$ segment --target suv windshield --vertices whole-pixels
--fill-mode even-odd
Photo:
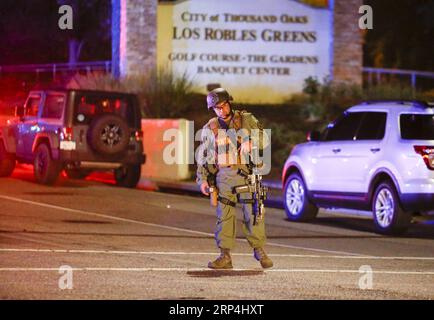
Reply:
[[[104,114],[115,114],[127,120],[128,124],[131,126],[135,126],[135,112],[132,99],[127,96],[110,96],[87,93],[78,93],[75,100],[74,121],[77,124],[88,124],[95,118]]]
[[[409,140],[434,140],[434,116],[429,114],[401,114],[400,118],[401,138]]]

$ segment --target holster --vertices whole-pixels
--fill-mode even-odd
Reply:
[[[210,198],[210,204],[212,207],[216,207],[218,202],[218,190],[216,186],[212,186],[209,188]]]

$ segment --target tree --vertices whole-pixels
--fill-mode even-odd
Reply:
[[[111,60],[111,0],[73,0],[69,1],[63,0],[0,0],[0,65],[11,64],[46,63],[68,61],[73,63],[80,60],[84,61],[105,60]],[[59,7],[64,4],[75,6],[73,30],[60,30],[58,23],[60,18]]]
[[[1,15],[0,24],[0,64],[42,63],[52,61],[56,61],[61,54],[60,48],[62,39],[56,35],[57,31],[57,17],[56,15],[57,5],[55,1],[37,0],[33,1],[23,0],[0,0],[0,11]]]
[[[111,2],[102,0],[88,0],[84,1],[76,0],[57,0],[58,5],[67,5],[72,6],[74,23],[73,24],[73,29],[66,32],[68,39],[68,61],[70,64],[74,64],[79,61],[83,46],[93,47],[95,39],[97,39],[108,42],[110,41],[111,20],[110,14]]]
[[[374,19],[374,25],[373,29],[367,31],[365,41],[365,58],[364,65],[367,66],[434,71],[434,0],[383,0],[379,1],[375,0],[366,0],[365,3],[373,7]]]

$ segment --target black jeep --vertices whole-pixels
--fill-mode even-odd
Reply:
[[[126,187],[135,187],[140,178],[141,166],[145,161],[145,156],[143,152],[141,124],[141,114],[136,96],[131,94],[97,91],[67,89],[55,90],[31,91],[24,105],[16,108],[16,117],[8,121],[7,125],[0,128],[0,177],[12,175],[16,162],[34,164],[34,174],[37,181],[43,184],[54,184],[60,172],[64,169],[70,178],[84,178],[94,170],[114,170],[115,179],[118,185]]]

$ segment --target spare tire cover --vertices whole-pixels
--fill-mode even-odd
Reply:
[[[88,133],[88,142],[93,149],[98,152],[107,155],[111,155],[118,154],[126,150],[128,145],[130,132],[129,127],[125,120],[116,115],[110,114],[105,114],[94,119],[90,125]]]

